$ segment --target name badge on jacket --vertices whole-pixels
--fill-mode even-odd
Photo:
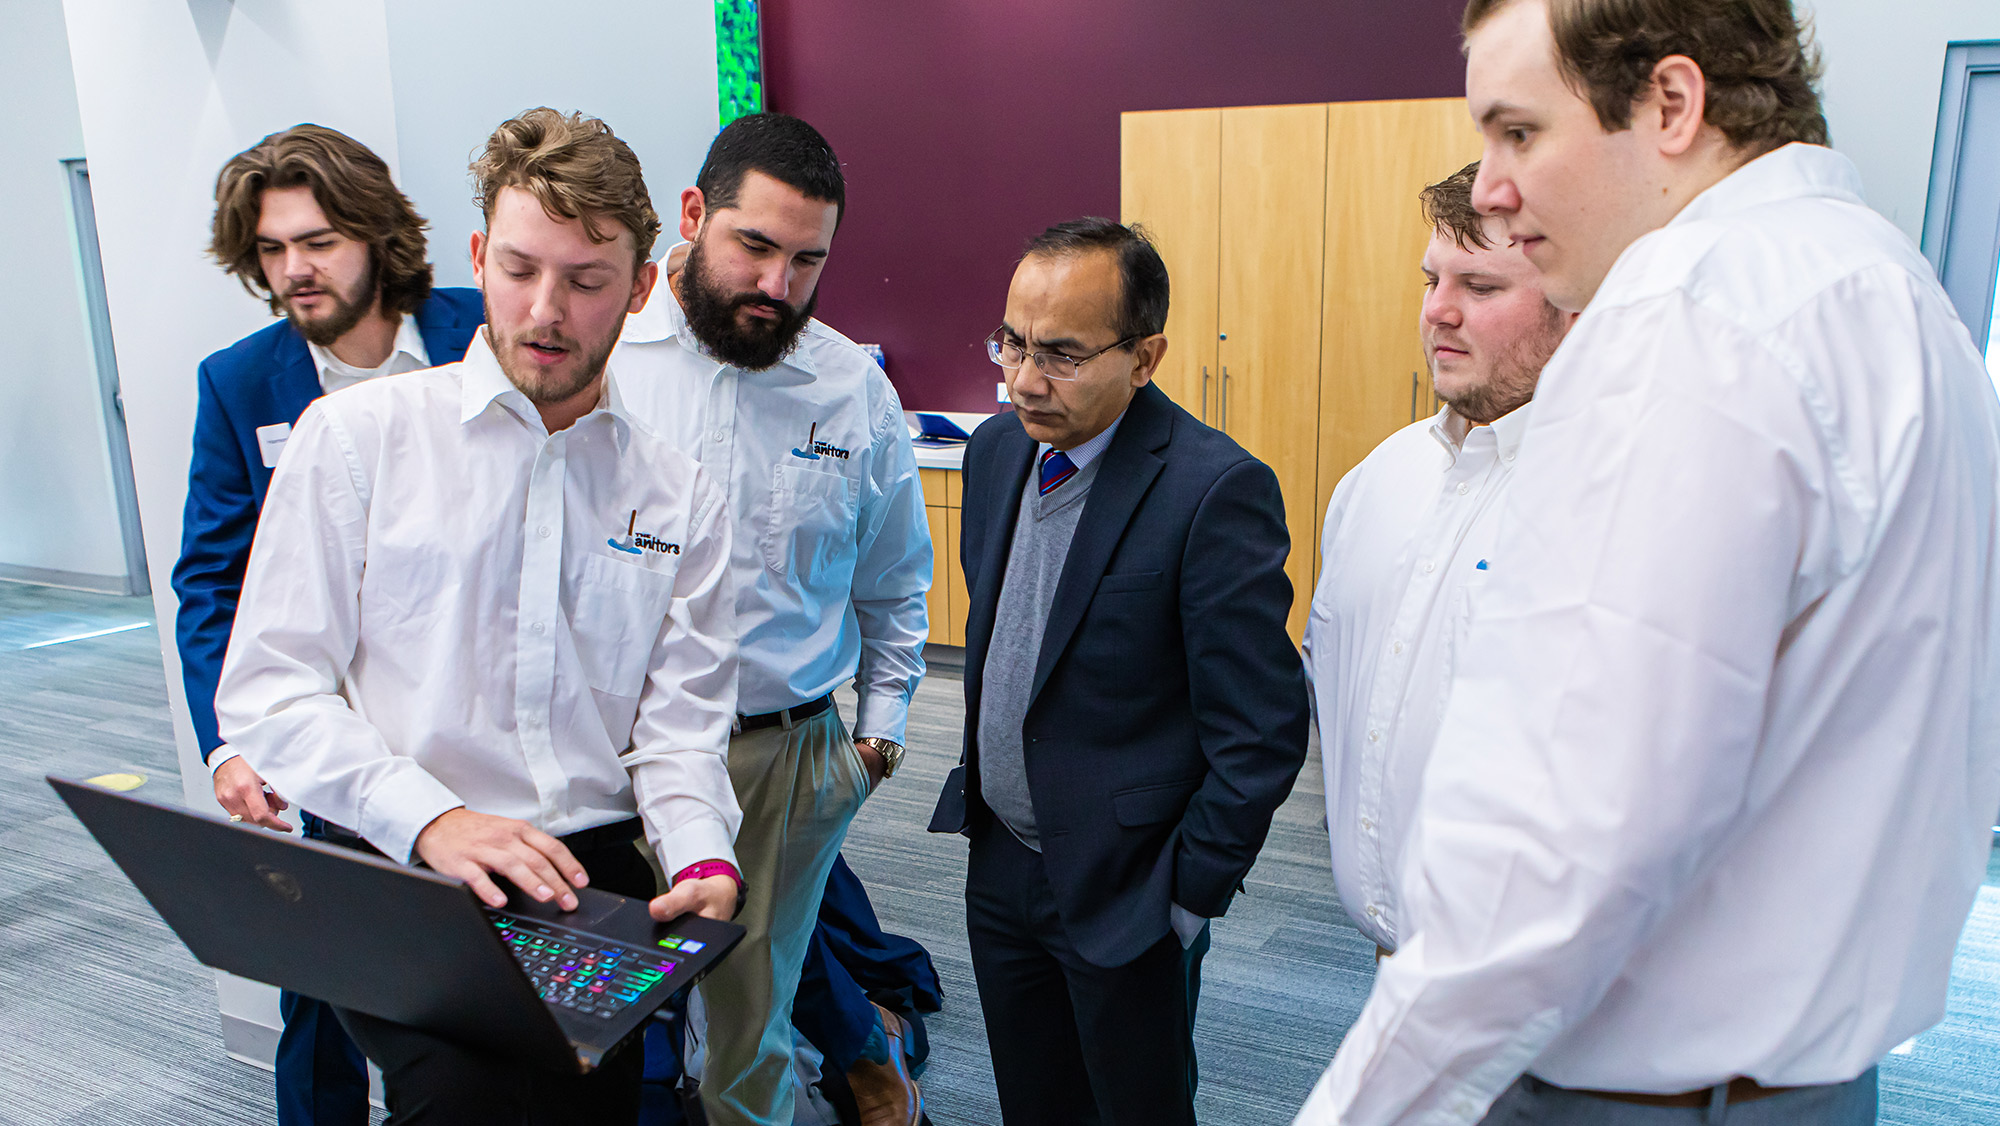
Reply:
[[[275,468],[292,427],[287,422],[257,427],[255,430],[262,464],[266,468]]]

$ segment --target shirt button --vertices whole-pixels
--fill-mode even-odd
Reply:
[[[1426,574],[1433,573],[1437,567],[1434,561],[1426,561],[1424,564],[1423,569]]]
[[[1469,490],[1469,485],[1466,483],[1460,483],[1457,487],[1457,493],[1460,495],[1466,495]]]
[[[545,631],[545,624],[540,622],[535,622],[530,627],[533,632],[539,635]]]
[[[1403,650],[1404,647],[1402,641],[1395,641],[1392,645],[1392,652],[1395,654],[1400,654]]]
[[[1374,829],[1374,822],[1369,818],[1364,817],[1360,821],[1360,827],[1364,832],[1373,834]]]
[[[551,534],[551,529],[545,525],[538,528],[538,535],[542,538],[547,539]]]
[[[1504,460],[1510,462],[1514,461],[1516,458],[1516,453],[1511,452],[1506,454]]]
[[[725,432],[721,430],[717,430],[712,433],[712,441],[720,442],[725,439]]]
[[[1368,740],[1372,743],[1379,742],[1379,730],[1370,730],[1367,736]]]
[[[1371,918],[1375,918],[1379,917],[1380,912],[1377,906],[1371,904],[1366,907],[1366,914]]]

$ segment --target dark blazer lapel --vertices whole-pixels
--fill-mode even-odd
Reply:
[[[1038,445],[1018,428],[1005,435],[994,454],[990,473],[984,474],[982,485],[988,510],[989,526],[982,542],[976,582],[970,591],[967,639],[983,639],[989,643],[1019,512],[1021,495]],[[987,645],[978,645],[982,657]]]
[[[1077,628],[1116,547],[1136,509],[1165,463],[1156,453],[1169,442],[1173,422],[1164,394],[1149,383],[1134,396],[1098,471],[1078,523],[1051,606],[1029,699],[1030,708]]]
[[[289,324],[279,335],[273,349],[271,395],[283,418],[274,421],[290,422],[324,392],[316,369],[303,336]]]
[[[440,366],[447,361],[440,359],[442,355],[454,353],[461,355],[467,349],[471,336],[483,321],[467,326],[457,307],[440,293],[434,293],[421,305],[414,318],[433,365]]]

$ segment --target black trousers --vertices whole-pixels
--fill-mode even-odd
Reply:
[[[1003,1119],[1010,1126],[1139,1126],[1193,1126],[1194,1054],[1192,1034],[1201,956],[1208,946],[1206,930],[1188,950],[1171,931],[1131,963],[1115,967],[1095,966],[1073,949],[1056,909],[1040,854],[1020,843],[1006,828],[987,816],[973,833],[966,888],[968,934]]]
[[[468,1048],[420,1030],[347,1009],[336,1009],[339,1020],[365,1055],[382,1069],[390,1126],[628,1126],[638,1120],[643,1056],[638,1037],[608,1056],[597,1070],[582,1076],[535,1070],[503,1057]],[[631,842],[575,853],[597,890],[650,898],[657,887],[652,869]]]

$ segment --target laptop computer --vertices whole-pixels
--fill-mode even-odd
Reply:
[[[681,997],[745,935],[742,927],[689,914],[665,924],[650,918],[646,901],[589,888],[577,889],[579,908],[569,913],[512,891],[506,909],[488,909],[462,881],[345,848],[264,830],[51,775],[47,780],[199,961],[210,966],[423,1030],[527,1064],[572,1073],[589,1072],[662,1006]]]
[[[928,448],[946,448],[963,444],[969,440],[970,434],[946,415],[930,412],[913,412],[920,432],[912,439],[913,445]]]

